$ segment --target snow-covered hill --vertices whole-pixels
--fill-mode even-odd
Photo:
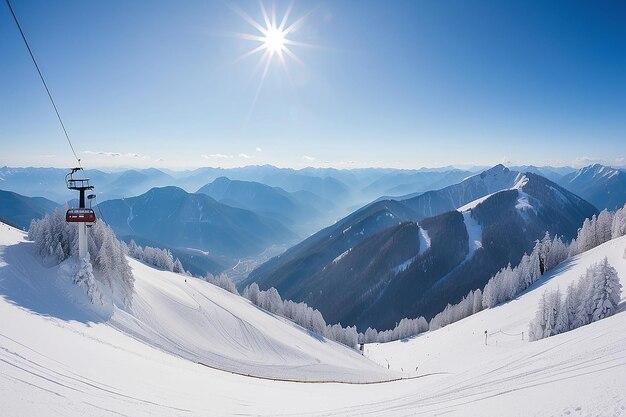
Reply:
[[[31,245],[20,231],[0,224],[0,408],[2,416],[86,416],[327,415],[491,415],[495,416],[558,415],[622,415],[626,410],[626,387],[622,380],[626,367],[626,316],[625,312],[567,333],[532,343],[501,333],[490,336],[488,347],[484,343],[484,330],[513,333],[525,330],[535,311],[538,298],[545,288],[564,287],[582,273],[588,265],[607,255],[626,285],[625,238],[614,240],[568,261],[518,299],[408,341],[366,347],[366,354],[385,366],[381,368],[344,347],[315,337],[229,294],[206,283],[155,270],[131,260],[136,279],[136,294],[131,311],[104,308],[97,311],[84,304],[84,296],[65,280],[65,266],[46,268],[33,256]],[[215,367],[241,366],[232,370],[303,379],[378,379],[402,375],[419,378],[379,384],[354,384],[283,382],[244,376],[196,364],[201,359]]]
[[[135,293],[131,307],[126,311],[110,305],[97,308],[91,305],[71,281],[71,259],[56,267],[46,268],[34,254],[34,244],[25,241],[21,232],[2,224],[0,290],[4,303],[11,303],[42,316],[46,316],[60,325],[99,339],[102,331],[108,332],[112,330],[165,352],[212,367],[255,376],[302,380],[372,381],[393,379],[399,376],[368,361],[352,349],[317,336],[288,321],[261,310],[243,298],[200,280],[165,271],[161,271],[129,258],[135,280]],[[3,321],[11,327],[9,316],[2,315]]]

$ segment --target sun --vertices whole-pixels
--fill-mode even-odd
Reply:
[[[257,21],[239,7],[231,3],[226,4],[239,15],[251,26],[255,29],[256,33],[237,33],[231,34],[240,39],[257,43],[254,47],[236,59],[235,62],[260,54],[260,59],[254,69],[253,76],[262,71],[259,83],[245,125],[254,108],[272,62],[278,61],[293,85],[288,65],[288,59],[306,68],[306,66],[298,56],[291,49],[295,47],[310,47],[314,48],[318,46],[292,39],[305,20],[309,16],[311,11],[290,22],[290,19],[293,3],[288,6],[281,18],[277,19],[276,8],[273,4],[269,12],[264,3],[260,1],[262,20]]]
[[[313,45],[291,39],[291,37],[300,27],[309,13],[303,15],[289,24],[293,3],[289,5],[280,19],[277,19],[276,8],[274,4],[269,11],[261,0],[260,5],[262,20],[258,21],[254,19],[248,14],[237,6],[229,4],[230,8],[239,15],[251,26],[258,32],[254,33],[236,33],[235,36],[241,39],[257,43],[257,45],[237,59],[238,61],[260,53],[261,57],[258,67],[263,67],[263,79],[272,61],[278,60],[283,68],[287,69],[287,57],[291,60],[301,65],[305,65],[291,49],[294,47],[316,47]]]
[[[285,37],[285,33],[275,26],[271,24],[271,26],[267,28],[264,40],[264,47],[272,54],[281,53],[286,49],[285,43],[286,39]]]

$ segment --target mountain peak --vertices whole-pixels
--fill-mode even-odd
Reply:
[[[221,176],[213,180],[212,184],[216,185],[221,184],[228,184],[232,182],[232,180],[225,176]]]
[[[482,172],[488,173],[495,172],[493,173],[502,172],[506,172],[510,170],[504,165],[502,164],[498,164]]]

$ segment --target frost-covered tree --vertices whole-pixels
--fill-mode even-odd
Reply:
[[[223,273],[216,276],[208,272],[204,278],[208,282],[236,295],[239,295],[236,286],[232,280],[227,275]],[[243,297],[248,298],[245,293]]]
[[[595,229],[596,233],[596,246],[611,240],[612,236],[612,230],[613,218],[614,214],[606,209],[604,209],[598,216]]]
[[[171,253],[168,249],[163,249],[146,246],[143,250],[143,256],[141,260],[158,268],[168,271],[173,271],[174,267],[174,261],[173,257]]]
[[[535,314],[534,320],[530,323],[529,328],[529,339],[532,341],[539,340],[543,338],[545,334],[546,322],[547,322],[546,311],[547,295],[545,291],[540,300],[538,308]]]
[[[184,267],[183,266],[181,262],[177,257],[173,265],[173,272],[178,273],[185,273]]]
[[[614,314],[619,301],[622,287],[616,270],[609,263],[606,257],[604,260],[589,267],[585,274],[581,276],[577,282],[569,285],[563,301],[559,290],[544,293],[540,302],[535,318],[529,325],[529,332],[531,340],[536,340],[565,332],[602,319]]]
[[[244,289],[243,296],[249,300],[254,304],[259,306],[259,298],[260,290],[258,285],[255,281],[252,284],[248,286]]]
[[[592,267],[592,274],[591,293],[593,309],[592,312],[592,321],[596,321],[609,316],[614,313],[620,300],[620,295],[622,286],[619,279],[617,271],[608,262],[606,256],[601,262]]]
[[[64,211],[57,209],[51,214],[47,214],[41,219],[36,219],[31,222],[28,234],[29,239],[33,241],[38,254],[52,262],[59,263],[71,256],[72,254],[77,252],[78,244],[78,230],[77,226],[68,224],[65,220]]]
[[[128,245],[128,255],[134,258],[139,260],[143,260],[143,249],[141,246],[137,245],[135,241],[133,240],[132,239]]]
[[[125,256],[125,246],[115,236],[111,228],[101,221],[89,228],[87,245],[90,258],[91,269],[81,263],[75,273],[74,282],[86,291],[91,300],[96,300],[95,288],[98,287],[100,295],[107,288],[116,301],[120,301],[119,305],[130,306],[134,289],[134,278]],[[52,262],[59,263],[71,256],[78,253],[78,225],[74,223],[66,223],[63,211],[57,209],[54,213],[32,222],[29,231],[29,238],[33,241],[38,254]],[[94,286],[91,277],[100,284]]]
[[[555,291],[549,292],[546,296],[543,304],[544,312],[543,311],[545,325],[544,329],[544,333],[543,337],[549,337],[558,334],[557,329],[558,328],[557,321],[557,317],[559,316],[561,308],[561,295],[558,289]]]
[[[474,293],[473,307],[472,314],[474,314],[482,310],[482,291],[478,288]]]
[[[611,229],[611,238],[617,238],[626,235],[626,203],[622,208],[618,209],[614,214]]]

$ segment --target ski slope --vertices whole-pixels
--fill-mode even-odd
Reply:
[[[517,298],[492,309],[488,309],[438,330],[422,334],[408,340],[366,346],[365,355],[383,365],[402,371],[416,371],[420,374],[446,373],[428,390],[433,393],[423,397],[415,404],[428,410],[462,410],[465,415],[482,415],[506,409],[516,402],[520,408],[512,411],[512,415],[626,415],[626,261],[624,257],[626,246],[626,236],[608,242],[587,252],[567,260],[550,272]],[[590,265],[606,257],[617,270],[624,288],[619,312],[614,316],[569,332],[534,342],[528,342],[528,325],[534,316],[544,291],[560,288],[564,293],[570,282],[576,281]],[[485,344],[485,330],[489,335]]]
[[[0,415],[5,416],[120,416],[293,415],[486,415],[501,416],[532,415],[621,415],[625,412],[626,314],[621,312],[610,318],[558,336],[531,343],[499,333],[489,337],[489,346],[484,344],[484,330],[512,333],[525,329],[535,311],[537,300],[545,288],[564,287],[590,264],[606,255],[623,280],[626,275],[626,261],[622,259],[626,238],[614,240],[567,262],[518,299],[410,340],[366,347],[366,355],[385,366],[381,367],[346,348],[313,335],[207,283],[156,270],[131,260],[136,279],[136,296],[129,312],[106,306],[95,310],[85,302],[84,296],[65,280],[64,266],[48,268],[39,262],[22,232],[0,224]],[[310,380],[374,381],[405,375],[419,378],[376,384],[286,382],[246,376],[197,364],[198,362],[232,371],[287,379]]]
[[[101,330],[109,327],[157,349],[204,365],[247,375],[294,380],[333,380],[353,382],[364,382],[395,379],[401,376],[380,367],[365,359],[356,351],[307,331],[291,322],[259,309],[247,300],[203,281],[170,272],[157,270],[138,261],[129,258],[135,280],[135,293],[131,308],[127,311],[110,305],[94,308],[71,282],[71,259],[57,267],[45,268],[33,254],[34,246],[27,241],[5,249],[3,258],[9,263],[0,273],[0,286],[8,299],[40,313],[69,321],[71,327],[78,328],[88,324],[88,330],[79,330],[97,336]],[[13,237],[23,241],[23,236],[12,230]],[[22,299],[26,296],[30,297],[27,303]]]

